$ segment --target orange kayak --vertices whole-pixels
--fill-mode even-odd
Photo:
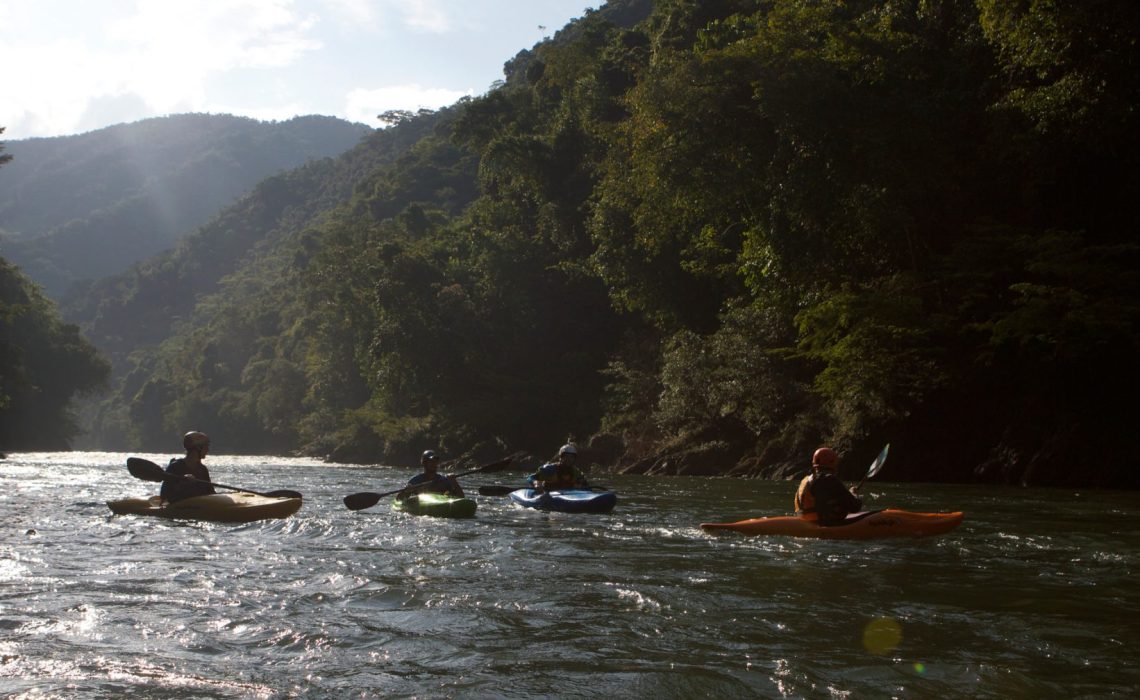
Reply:
[[[847,523],[833,526],[823,526],[812,520],[799,516],[777,516],[756,518],[724,523],[702,523],[701,528],[712,531],[732,531],[747,535],[766,535],[804,537],[826,539],[874,539],[892,537],[916,537],[943,534],[960,525],[964,517],[962,512],[938,513],[922,513],[893,509],[849,515]]]

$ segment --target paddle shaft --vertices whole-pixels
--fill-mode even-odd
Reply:
[[[167,473],[159,464],[141,458],[131,457],[128,461],[128,468],[132,476],[147,481],[160,481],[181,482],[186,481],[185,476]],[[200,483],[209,485],[213,487],[248,493],[265,497],[276,498],[302,498],[302,494],[296,491],[288,490],[279,490],[267,493],[260,492],[244,488],[227,485],[215,482],[200,481]]]

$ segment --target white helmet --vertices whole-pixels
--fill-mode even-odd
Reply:
[[[573,443],[567,443],[561,447],[558,454],[560,455],[564,454],[577,455],[578,453],[577,449]]]

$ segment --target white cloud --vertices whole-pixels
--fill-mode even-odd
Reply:
[[[137,0],[121,7],[129,11],[119,15],[95,15],[82,22],[63,23],[63,39],[42,25],[38,34],[31,32],[16,34],[0,28],[0,65],[6,66],[5,80],[0,81],[0,123],[8,126],[8,139],[63,133],[90,126],[88,120],[109,104],[125,105],[129,101],[148,106],[150,114],[208,110],[207,81],[230,71],[287,67],[322,46],[311,34],[317,19],[294,9],[292,0]]]
[[[453,104],[462,97],[472,95],[473,91],[462,92],[453,90],[426,88],[416,85],[405,85],[371,89],[354,89],[347,95],[346,113],[349,120],[377,126],[377,115],[389,110],[402,110],[435,109]]]
[[[346,27],[357,30],[361,29],[370,30],[379,28],[381,24],[380,14],[373,0],[324,0],[333,17]]]
[[[410,2],[403,2],[399,4],[406,24],[412,29],[428,33],[443,34],[452,30],[453,23],[448,13],[433,0],[414,0]]]
[[[349,31],[385,31],[391,34],[398,33],[403,29],[411,29],[414,33],[444,34],[455,30],[456,0],[308,0],[319,5],[323,16],[327,17]],[[471,0],[461,0],[465,3]]]
[[[152,62],[167,66],[184,67],[195,73],[239,67],[276,67],[289,64],[308,51],[320,48],[320,43],[306,36],[316,21],[313,17],[300,15],[292,9],[290,0],[139,0],[137,13],[108,24],[108,35],[111,40],[133,49]]]

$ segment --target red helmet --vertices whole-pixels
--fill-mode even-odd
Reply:
[[[813,467],[822,467],[833,471],[837,469],[838,465],[838,454],[832,449],[828,447],[821,447],[814,452],[812,460]]]
[[[190,431],[185,434],[183,438],[183,445],[186,450],[196,449],[203,447],[208,447],[210,443],[209,437],[204,433],[197,431]]]

